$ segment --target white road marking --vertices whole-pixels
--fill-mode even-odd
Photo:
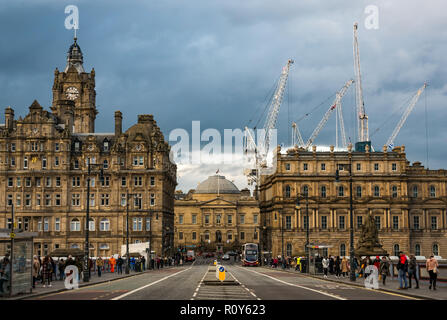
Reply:
[[[267,277],[271,279],[282,283],[287,285],[296,287],[311,291],[324,295],[340,300],[347,300],[347,299],[340,297],[336,295],[327,293],[322,291],[306,287],[300,285],[292,284],[287,282],[259,272],[253,270],[245,269],[241,267],[238,266],[238,268],[251,272],[253,272],[263,276]]]
[[[203,280],[206,276],[208,272],[208,268],[207,268],[205,273],[204,276],[203,276],[195,290],[195,294],[194,292],[192,299],[191,297],[191,300],[195,300],[194,299],[198,293],[200,287],[203,282]]]
[[[256,296],[253,292],[240,282],[233,274],[228,271],[229,273],[236,281],[237,282],[246,290],[254,297],[258,300],[262,300],[260,298]]]
[[[143,286],[138,288],[119,296],[112,299],[113,300],[119,300],[127,296],[135,293],[146,288],[163,281],[169,278],[179,274],[186,271],[190,270],[193,266],[193,265],[187,269],[185,269],[170,275],[158,280]]]

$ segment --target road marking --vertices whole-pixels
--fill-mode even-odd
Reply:
[[[231,276],[245,289],[254,297],[258,300],[262,300],[260,298],[256,296],[253,292],[240,282],[232,273],[228,271]]]
[[[208,268],[207,268],[204,275],[200,281],[198,285],[195,290],[195,294],[194,292],[192,299],[191,297],[191,300],[195,300],[194,299],[198,293],[200,287],[203,282],[203,280],[206,276],[208,272]]]
[[[135,293],[146,288],[163,281],[169,278],[179,274],[185,271],[191,270],[190,269],[194,266],[192,265],[187,269],[185,269],[170,275],[158,280],[143,286],[133,290],[129,292],[114,298],[111,300],[119,300],[127,296]]]
[[[265,274],[253,270],[245,269],[243,268],[238,266],[238,268],[251,272],[253,272],[263,276],[267,277],[271,279],[282,283],[287,285],[296,287],[311,291],[324,295],[340,300],[348,300],[346,299],[336,295],[327,293],[322,291],[306,287],[300,285],[292,284]]]

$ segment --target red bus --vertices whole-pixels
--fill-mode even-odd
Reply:
[[[259,265],[258,256],[258,245],[254,243],[247,243],[242,246],[242,266],[257,266]]]

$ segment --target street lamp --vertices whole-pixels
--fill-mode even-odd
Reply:
[[[296,203],[297,207],[300,206],[300,198],[304,198],[306,202],[306,238],[305,253],[307,253],[307,261],[306,265],[307,273],[311,272],[310,271],[310,259],[309,240],[309,221],[308,202],[308,189],[307,192],[304,192],[304,197],[301,195],[297,195]]]
[[[134,195],[134,199],[137,199],[137,193],[129,193],[127,190],[126,197],[126,263],[125,274],[129,274],[130,261],[129,252],[129,198]],[[141,209],[141,199],[139,199],[138,204],[139,209]]]
[[[352,182],[353,182],[352,175],[352,159],[350,155],[349,158],[349,164],[339,164],[338,167],[343,167],[347,166],[349,171],[350,196],[350,270],[350,280],[356,282],[355,268],[354,259],[355,259],[354,252],[354,240],[353,217],[353,191]],[[335,179],[337,183],[340,181],[339,173],[339,169],[337,169],[336,171],[336,175]]]
[[[84,263],[83,282],[89,282],[90,275],[89,270],[90,272],[89,263],[89,252],[90,248],[89,241],[89,224],[90,220],[89,216],[90,206],[90,189],[91,177],[90,179],[91,171],[91,167],[101,166],[101,164],[90,164],[90,158],[88,158],[87,161],[88,172],[87,175],[87,196],[86,219],[85,237],[84,256]],[[100,170],[100,180],[102,184],[104,181],[103,167]]]

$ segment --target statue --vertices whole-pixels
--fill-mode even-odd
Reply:
[[[378,255],[383,256],[388,254],[382,247],[379,241],[378,232],[373,218],[369,213],[365,223],[362,227],[361,233],[355,253],[358,256],[376,256]]]

